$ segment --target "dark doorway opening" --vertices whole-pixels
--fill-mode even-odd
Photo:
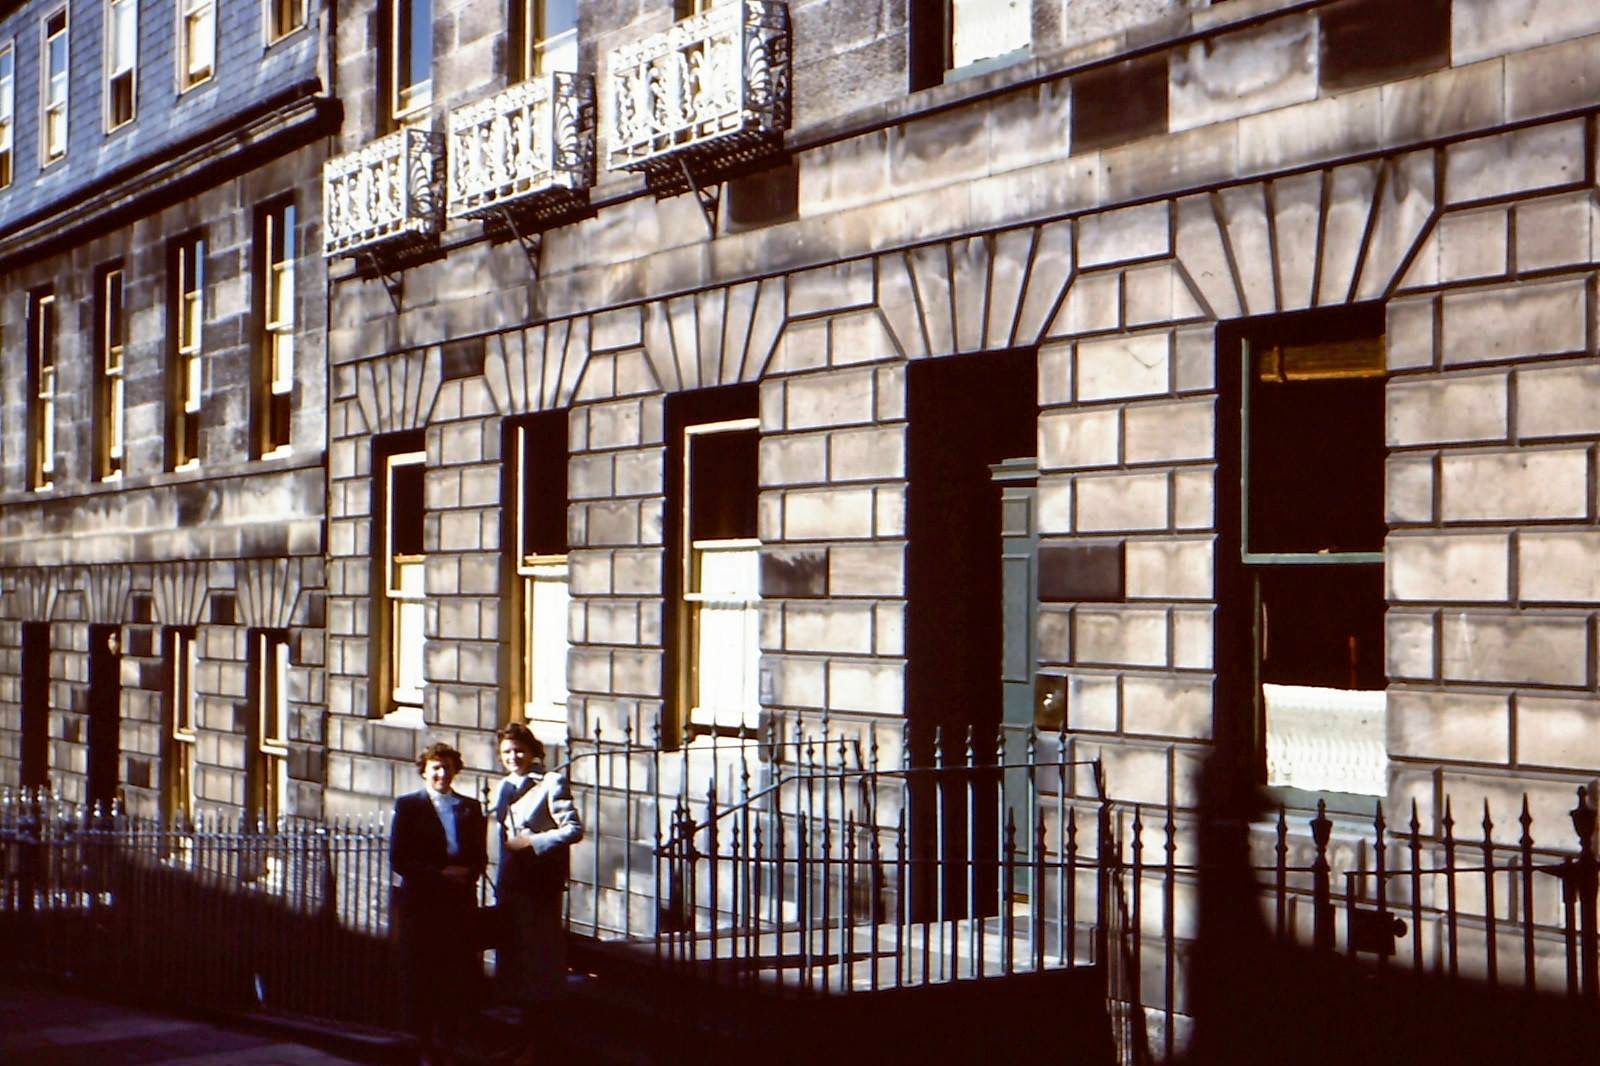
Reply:
[[[50,627],[46,622],[24,622],[21,627],[21,700],[22,722],[21,785],[26,788],[46,787],[49,783],[49,695]]]
[[[121,671],[120,626],[113,624],[98,624],[89,626],[88,749],[88,801],[108,810],[117,795],[119,752]]]
[[[907,715],[911,725],[911,756],[918,766],[935,762],[935,736],[940,738],[945,766],[965,763],[970,730],[975,762],[991,763],[1002,714],[1002,594],[1001,491],[990,471],[991,465],[1036,453],[1037,358],[1030,349],[914,362],[908,371],[907,618]],[[996,842],[993,775],[961,784],[948,774],[912,794],[913,818],[923,828],[911,845],[925,855],[942,846],[946,859],[972,853],[992,881]],[[965,914],[968,888],[993,909],[994,884],[968,884],[959,862],[946,862],[945,913]],[[932,907],[932,885],[923,885],[912,898]],[[933,831],[936,812],[947,831],[941,842]],[[981,829],[967,836],[969,798],[973,800],[972,824]]]

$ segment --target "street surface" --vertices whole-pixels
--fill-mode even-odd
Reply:
[[[356,1062],[274,1035],[233,1029],[204,1021],[163,1015],[134,1007],[98,1001],[49,984],[32,985],[9,981],[0,982],[0,1066],[350,1066]]]

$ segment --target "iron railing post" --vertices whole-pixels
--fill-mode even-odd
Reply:
[[[1577,789],[1577,804],[1570,814],[1578,838],[1579,852],[1571,867],[1577,879],[1577,897],[1579,916],[1579,948],[1582,996],[1587,999],[1600,999],[1600,931],[1597,927],[1597,896],[1600,892],[1600,873],[1594,848],[1594,840],[1597,817],[1595,807],[1591,804],[1585,786]]]
[[[1334,911],[1331,897],[1330,868],[1328,860],[1328,848],[1333,823],[1327,818],[1325,801],[1319,799],[1316,817],[1310,824],[1316,851],[1312,868],[1313,894],[1313,948],[1318,953],[1332,954],[1335,945],[1334,922]]]

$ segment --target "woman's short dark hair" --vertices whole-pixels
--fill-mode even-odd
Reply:
[[[546,755],[543,744],[523,722],[510,722],[498,730],[496,736],[497,745],[508,740],[519,746],[527,748],[535,757],[542,758]]]
[[[426,772],[427,765],[430,761],[437,760],[449,767],[452,777],[460,773],[464,764],[463,759],[459,751],[444,742],[434,742],[420,751],[415,760],[419,774]]]

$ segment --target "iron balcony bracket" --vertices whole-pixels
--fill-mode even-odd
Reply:
[[[698,180],[691,170],[685,157],[680,155],[677,160],[685,182],[689,190],[693,192],[707,226],[709,239],[715,240],[717,233],[717,227],[722,187],[721,183],[707,184]]]

